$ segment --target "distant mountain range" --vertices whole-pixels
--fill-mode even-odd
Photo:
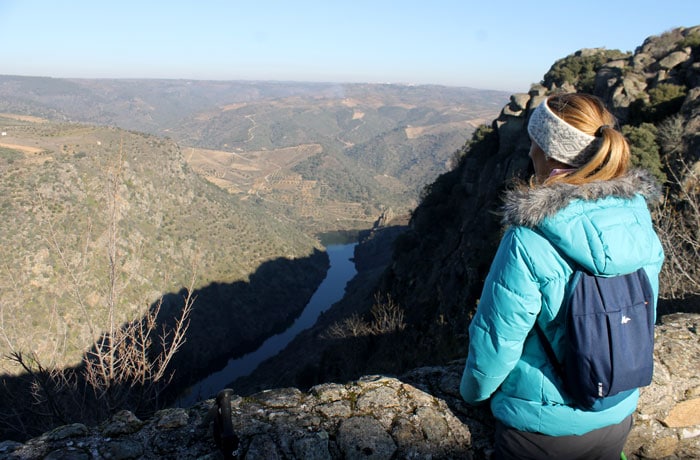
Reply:
[[[275,214],[317,231],[367,227],[388,207],[401,214],[415,207],[421,188],[446,170],[455,153],[477,127],[491,119],[509,95],[505,92],[433,86],[167,80],[90,80],[0,76],[0,112],[34,116],[52,120],[104,125],[171,138],[183,149],[185,158],[194,170],[222,188],[267,207]]]

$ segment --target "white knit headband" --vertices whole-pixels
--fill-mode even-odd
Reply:
[[[588,156],[586,150],[596,138],[579,130],[566,122],[553,113],[545,100],[533,111],[528,124],[528,132],[531,138],[545,153],[549,157],[561,162],[572,166],[579,167],[585,164]]]

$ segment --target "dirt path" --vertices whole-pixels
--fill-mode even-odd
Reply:
[[[0,143],[0,147],[16,150],[26,153],[31,154],[37,154],[42,152],[46,149],[21,145],[5,143]]]

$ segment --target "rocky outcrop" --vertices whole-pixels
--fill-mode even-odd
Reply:
[[[443,366],[418,368],[398,378],[374,376],[343,384],[330,383],[318,385],[305,392],[292,388],[268,390],[246,397],[234,397],[231,403],[233,427],[240,439],[239,457],[249,459],[408,459],[440,458],[487,459],[492,449],[493,420],[487,407],[471,407],[462,402],[458,390],[463,364],[460,360]],[[221,456],[212,434],[213,400],[207,400],[187,409],[167,409],[146,420],[140,420],[130,412],[120,412],[98,427],[87,427],[81,424],[63,426],[23,444],[8,441],[0,442],[0,459],[147,459],[166,458],[189,459],[215,459]],[[663,317],[656,334],[655,373],[652,385],[643,389],[632,432],[624,449],[629,459],[683,459],[700,458],[700,337],[700,314],[674,314]]]
[[[656,331],[654,383],[642,391],[635,419],[635,426],[628,440],[626,451],[636,455],[640,458],[673,458],[689,459],[700,458],[700,372],[700,336],[698,332],[700,325],[700,314],[673,314],[662,317],[662,323]]]
[[[452,457],[469,458],[472,444],[469,428],[456,417],[444,401],[398,379],[376,376],[343,385],[325,384],[314,387],[307,393],[291,388],[264,391],[245,398],[237,397],[232,401],[233,426],[241,441],[240,447],[241,457],[251,459],[296,458],[300,459],[363,458],[387,459],[392,458],[445,458]],[[176,458],[181,459],[218,458],[218,450],[212,435],[210,409],[213,403],[211,399],[188,409],[171,409],[159,412],[151,420],[141,421],[129,412],[120,412],[100,427],[90,428],[78,424],[61,427],[22,445],[10,442],[0,443],[0,458],[11,459],[46,458]]]

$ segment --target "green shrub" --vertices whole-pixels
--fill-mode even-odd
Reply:
[[[630,107],[629,121],[634,124],[648,123],[652,123],[656,124],[670,116],[678,113],[684,101],[687,91],[685,86],[668,83],[661,83],[653,88],[649,89],[647,93],[649,97],[648,102],[643,99],[639,99],[633,102]]]
[[[622,131],[629,141],[631,149],[631,162],[633,167],[645,169],[651,173],[662,183],[666,182],[667,178],[663,171],[659,151],[660,150],[656,140],[658,129],[652,124],[648,123],[644,123],[639,126],[624,126]]]
[[[655,106],[667,102],[676,100],[679,98],[684,98],[687,91],[684,86],[668,83],[660,83],[655,87],[650,89],[648,92],[650,99],[650,104]]]
[[[678,43],[678,48],[681,49],[688,47],[695,49],[700,47],[700,32],[695,32],[688,35],[682,40]]]
[[[650,105],[648,109],[650,120],[659,121],[671,115],[678,113],[684,101],[687,91],[686,87],[669,83],[662,83],[648,91],[650,99]]]
[[[629,53],[624,53],[618,50],[601,50],[593,54],[589,54],[577,53],[556,61],[549,71],[545,74],[543,84],[549,88],[553,83],[560,87],[565,83],[569,83],[575,86],[579,91],[584,92],[592,93],[594,89],[595,77],[598,70],[605,64],[611,61],[629,57]]]

